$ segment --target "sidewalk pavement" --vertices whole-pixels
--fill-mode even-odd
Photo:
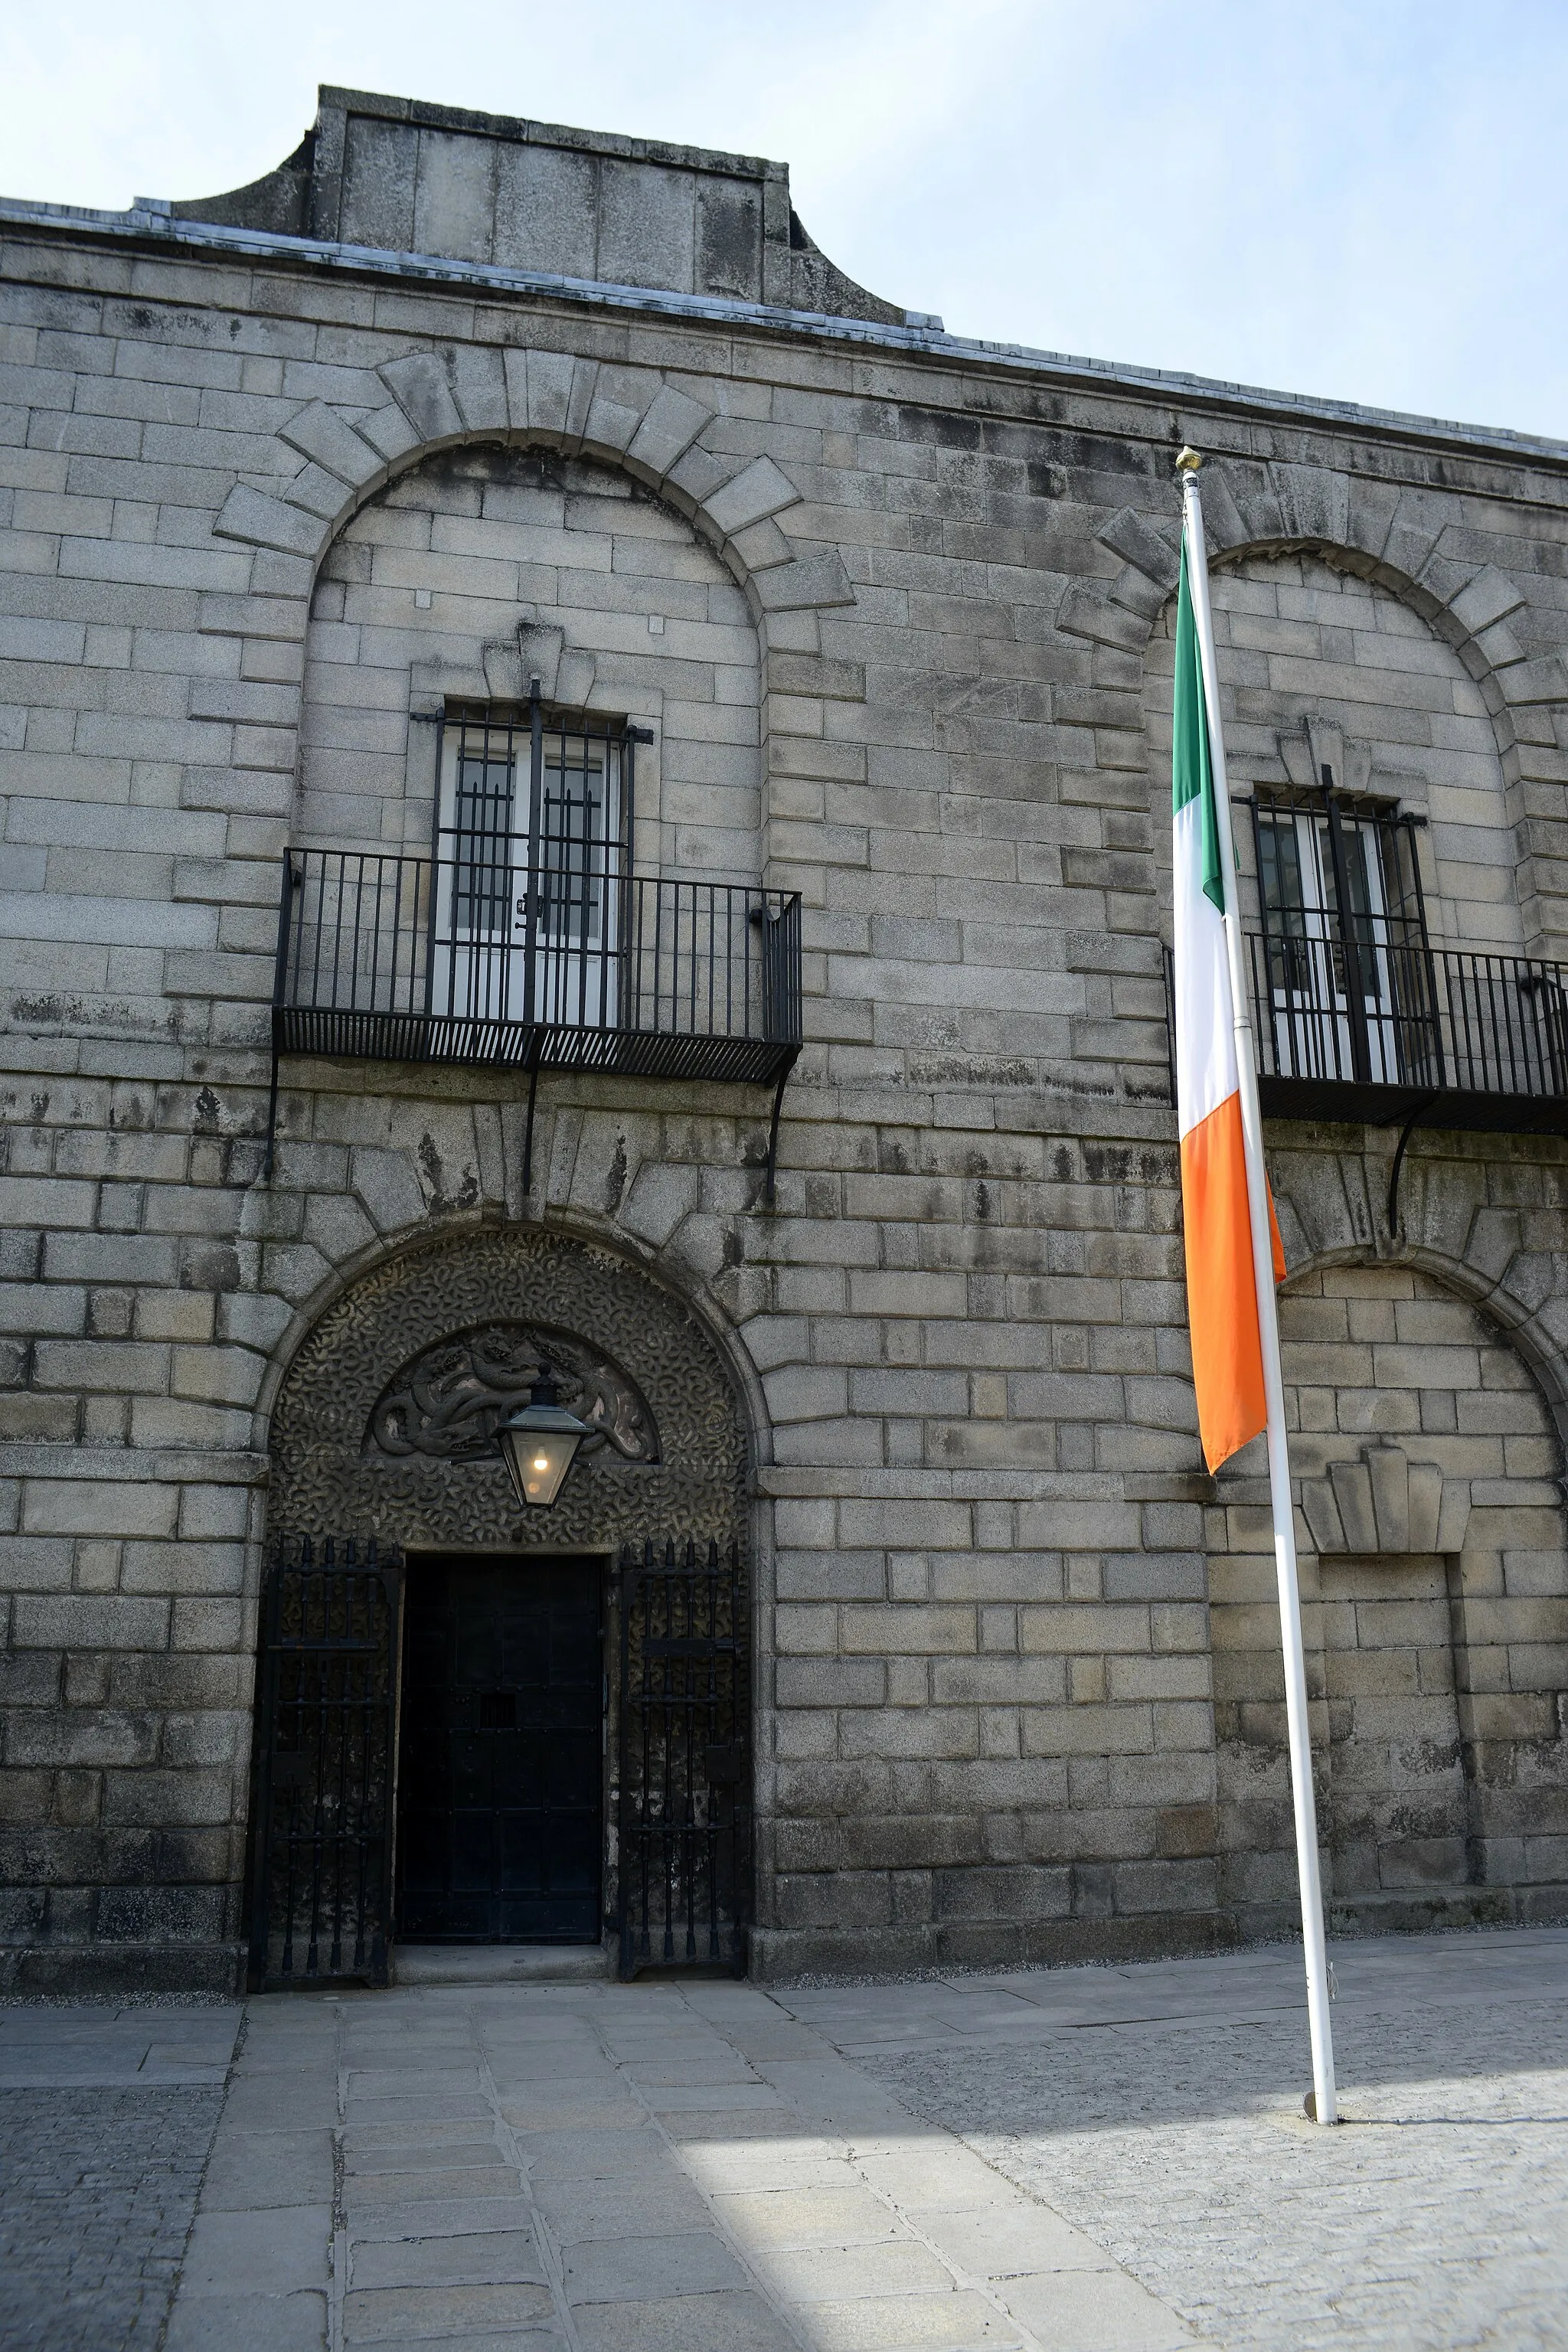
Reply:
[[[1160,2352],[1200,2341],[1250,2347],[1568,2345],[1568,1932],[1536,1931],[1337,1946],[1345,2129],[1321,2132],[1300,2113],[1308,2074],[1299,1952],[1282,1948],[1211,1960],[768,1994],[730,1983],[441,1988],[253,2000],[244,2011],[0,2011],[0,2105],[48,2096],[57,2120],[100,2102],[103,2142],[71,2175],[68,2150],[14,2169],[53,2230],[15,2229],[0,2290],[0,2347],[93,2352],[163,2342],[163,2352],[353,2352],[360,2346],[573,2347],[576,2352]],[[11,2131],[18,2158],[47,2119],[35,2105]],[[220,2121],[213,2081],[233,2051]],[[169,2099],[207,2103],[170,2123]],[[177,2240],[191,2224],[171,2309]]]

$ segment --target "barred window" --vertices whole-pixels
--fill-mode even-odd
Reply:
[[[437,856],[453,866],[451,924],[460,937],[489,938],[510,929],[519,910],[532,916],[536,935],[553,943],[593,946],[604,940],[609,892],[626,871],[630,818],[625,724],[583,714],[541,713],[537,746],[529,711],[490,710],[454,713],[447,720]]]

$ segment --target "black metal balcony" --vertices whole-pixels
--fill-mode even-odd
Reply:
[[[801,903],[798,893],[622,871],[614,846],[530,871],[497,862],[493,844],[479,856],[437,860],[353,852],[289,851],[283,862],[272,1020],[275,1109],[278,1055],[287,1053],[512,1069],[530,1077],[530,1143],[534,1090],[542,1070],[589,1070],[649,1078],[772,1085],[775,1089],[768,1180],[782,1088],[802,1045]]]
[[[1400,1127],[1387,1192],[1389,1230],[1399,1233],[1399,1175],[1411,1134],[1420,1123],[1463,1131],[1568,1134],[1568,965],[1479,951],[1432,948],[1412,925],[1396,940],[1388,925],[1367,926],[1362,939],[1329,936],[1325,925],[1243,936],[1262,1112],[1268,1117]],[[1175,1095],[1173,962],[1165,951],[1173,1100]]]
[[[1275,1116],[1393,1124],[1420,1116],[1455,1129],[1568,1133],[1568,966],[1489,952],[1434,948],[1418,939],[1331,940],[1270,931],[1246,939],[1262,1108]]]

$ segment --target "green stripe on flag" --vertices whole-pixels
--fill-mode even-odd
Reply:
[[[1196,798],[1203,802],[1200,824],[1203,890],[1223,915],[1225,908],[1217,810],[1215,796],[1200,652],[1189,579],[1186,532],[1183,532],[1177,618],[1173,703],[1173,806],[1176,814]]]

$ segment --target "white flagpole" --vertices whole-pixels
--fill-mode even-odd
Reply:
[[[1207,562],[1194,452],[1184,449],[1181,456],[1189,580],[1202,665],[1213,781],[1218,813],[1226,936],[1266,1401],[1268,1453],[1286,1692],[1289,1744],[1304,1945],[1316,2119],[1326,2126],[1338,2120],[1299,1587],[1271,1239],[1257,1073],[1237,900],[1237,876],[1209,598]]]

